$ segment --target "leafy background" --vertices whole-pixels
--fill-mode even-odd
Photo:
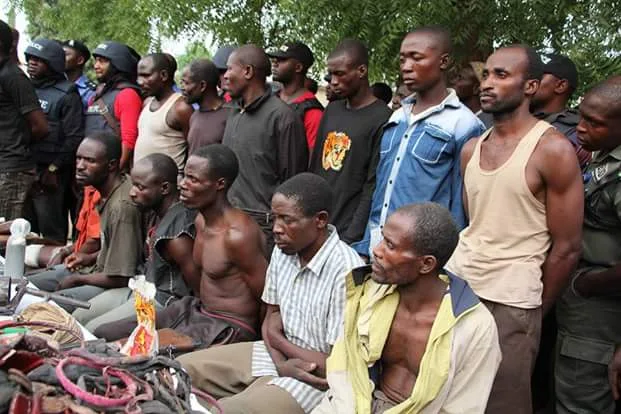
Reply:
[[[163,37],[172,38],[207,33],[215,44],[235,44],[254,43],[265,47],[276,46],[287,40],[300,39],[312,47],[318,63],[312,68],[314,76],[321,80],[326,56],[339,40],[348,37],[356,37],[366,42],[371,52],[371,76],[373,81],[382,80],[394,83],[398,75],[397,55],[402,37],[410,29],[422,25],[439,24],[451,29],[455,45],[455,64],[459,65],[471,60],[484,60],[495,47],[516,42],[529,44],[541,52],[561,52],[572,58],[578,66],[581,78],[578,94],[602,79],[621,71],[621,0],[437,0],[433,1],[413,0],[226,0],[9,0],[13,6],[24,11],[29,19],[29,33],[31,37],[44,36],[61,39],[76,38],[85,40],[90,47],[105,39],[113,39],[126,42],[141,52],[158,50]],[[185,55],[179,57],[180,64],[198,56],[207,55],[211,46],[196,42],[188,45]]]

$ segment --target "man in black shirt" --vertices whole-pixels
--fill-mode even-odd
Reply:
[[[579,111],[566,107],[578,84],[578,73],[574,62],[566,56],[558,54],[550,54],[542,58],[545,62],[544,73],[540,86],[533,98],[531,104],[531,112],[538,118],[550,123],[567,137],[574,147],[582,170],[584,171],[591,158],[591,153],[587,151],[578,143],[576,130],[579,119]]]
[[[255,219],[265,234],[270,253],[273,246],[270,213],[271,198],[277,186],[291,177],[306,170],[308,163],[308,150],[304,128],[301,118],[284,102],[272,94],[265,81],[271,70],[270,62],[263,49],[253,45],[246,45],[235,50],[228,59],[227,70],[224,76],[224,87],[234,100],[232,110],[228,118],[222,142],[234,151],[239,160],[239,174],[229,191],[229,199],[234,206],[242,209]]]
[[[67,241],[69,207],[65,201],[67,194],[71,189],[73,170],[74,154],[84,134],[83,106],[76,85],[65,78],[65,52],[58,42],[47,39],[37,39],[26,48],[25,53],[29,73],[42,109],[46,116],[50,127],[48,136],[32,148],[37,170],[37,179],[28,199],[27,206],[27,217],[30,221],[35,232],[41,233],[43,237],[63,243]]]
[[[327,65],[330,76],[330,85],[335,94],[345,99],[333,101],[327,107],[321,121],[310,165],[310,171],[323,177],[329,182],[334,191],[335,196],[332,220],[343,240],[350,243],[360,240],[363,236],[370,210],[371,200],[375,185],[375,172],[379,156],[379,146],[383,126],[392,113],[385,103],[377,99],[373,94],[368,82],[368,50],[359,40],[347,39],[340,43],[328,57]]]
[[[12,30],[5,22],[0,20],[0,176],[0,216],[8,220],[21,217],[26,196],[35,178],[35,165],[30,149],[31,143],[42,139],[48,135],[48,124],[32,85],[26,76],[11,59],[11,50],[13,43],[13,35]]]

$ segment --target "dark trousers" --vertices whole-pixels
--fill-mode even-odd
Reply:
[[[258,224],[262,231],[265,237],[266,245],[266,256],[269,262],[272,251],[274,247],[274,240],[272,228],[273,227],[273,223],[269,213],[263,212],[259,212],[254,210],[242,209],[245,213],[249,215]]]
[[[35,179],[35,170],[30,171],[14,172],[0,172],[0,217],[4,217],[7,221],[22,217],[24,212],[24,205],[28,194]]]
[[[59,169],[56,173],[58,180],[58,187],[54,190],[45,189],[38,183],[34,184],[29,194],[26,205],[25,212],[26,217],[31,223],[32,231],[41,234],[44,238],[57,241],[64,243],[67,241],[68,225],[68,215],[67,194],[70,190],[72,170],[68,169]],[[47,166],[38,168],[41,173]]]

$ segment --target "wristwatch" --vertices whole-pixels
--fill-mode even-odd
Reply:
[[[58,169],[58,167],[56,165],[52,164],[51,163],[48,167],[48,171],[51,173],[56,173]]]

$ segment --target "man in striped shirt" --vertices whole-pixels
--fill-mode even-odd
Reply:
[[[325,361],[342,328],[345,294],[345,276],[350,270],[363,264],[356,252],[340,240],[336,228],[329,224],[329,214],[332,203],[332,193],[327,181],[311,173],[302,173],[285,182],[276,190],[271,203],[275,244],[267,274],[262,300],[268,305],[262,328],[263,341],[222,346],[185,355],[178,359],[189,373],[195,386],[218,398],[225,413],[281,413],[285,414],[308,413],[319,403],[327,386],[325,378]]]

